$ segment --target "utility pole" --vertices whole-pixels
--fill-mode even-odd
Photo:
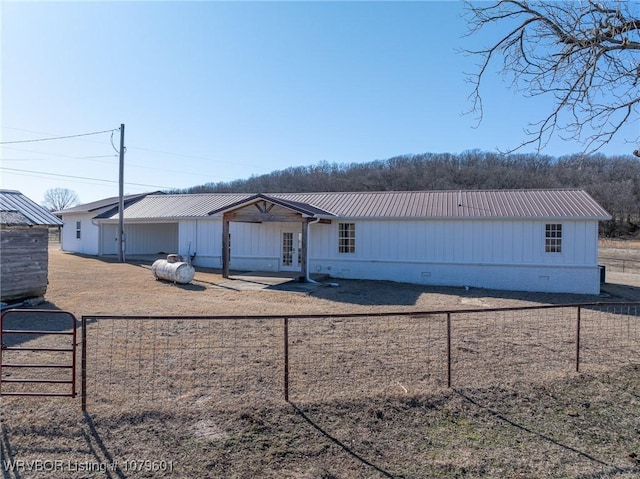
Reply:
[[[125,262],[124,253],[124,154],[125,150],[124,143],[125,125],[121,123],[120,130],[120,139],[119,162],[119,215],[118,238],[118,262]]]

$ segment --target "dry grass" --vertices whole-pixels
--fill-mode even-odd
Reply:
[[[359,478],[382,477],[413,478],[581,478],[640,478],[640,371],[637,361],[579,374],[564,371],[572,356],[560,357],[545,339],[556,340],[558,349],[571,351],[572,336],[558,330],[548,339],[540,335],[550,328],[523,318],[496,318],[488,330],[486,316],[457,323],[464,333],[453,343],[460,366],[451,391],[442,387],[442,366],[422,369],[416,363],[428,364],[443,353],[441,318],[432,318],[430,330],[422,320],[394,318],[376,321],[300,320],[290,323],[292,405],[281,400],[282,323],[264,321],[200,322],[101,320],[91,325],[90,361],[96,367],[90,377],[90,391],[107,390],[109,397],[97,395],[90,401],[89,415],[82,416],[77,399],[2,398],[2,460],[43,461],[59,470],[34,472],[23,467],[18,474],[3,469],[3,477],[66,477]],[[193,285],[180,286],[154,281],[147,264],[118,264],[52,251],[48,306],[73,312],[76,316],[100,314],[183,315],[295,314],[441,310],[593,301],[601,298],[570,295],[540,295],[352,281],[342,281],[339,288],[319,288],[309,293],[278,291],[239,291],[227,289],[216,271],[198,271]],[[558,359],[561,374],[554,368],[535,378],[510,372],[506,381],[494,363],[499,355],[520,358],[516,371],[533,363],[521,353]],[[591,331],[600,332],[607,319],[594,316]],[[107,361],[103,356],[116,344],[121,352]],[[499,343],[496,327],[513,340]],[[141,461],[142,471],[131,471],[131,461]],[[476,368],[485,359],[491,373]],[[541,339],[532,351],[528,338]],[[638,324],[630,322],[631,332],[638,334]],[[555,326],[566,319],[550,317]],[[614,341],[618,332],[607,332]],[[605,353],[593,343],[594,352]]]
[[[610,271],[623,272],[633,274],[640,274],[640,240],[627,240],[629,241],[606,239],[600,240],[599,255],[599,260],[600,264],[604,264]]]
[[[608,239],[601,239],[599,242],[599,246],[601,250],[614,249],[630,250],[635,251],[640,250],[640,240],[630,240]]]
[[[634,366],[610,374],[584,375],[540,385],[523,384],[517,389],[496,386],[481,389],[435,390],[428,394],[388,396],[354,400],[327,401],[299,406],[284,404],[242,403],[231,409],[205,401],[172,408],[162,402],[152,407],[108,410],[82,418],[76,405],[60,401],[47,405],[35,400],[12,401],[3,406],[2,458],[79,463],[119,465],[108,477],[171,477],[360,478],[383,477],[410,478],[449,478],[453,477],[520,478],[639,478],[640,435],[637,412],[640,407],[640,370]],[[134,473],[126,468],[127,460],[163,460],[172,465],[173,472]],[[36,474],[23,471],[19,477],[95,477],[99,475],[66,471]]]

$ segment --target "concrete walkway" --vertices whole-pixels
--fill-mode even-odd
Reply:
[[[309,292],[323,286],[319,281],[326,280],[326,275],[311,275],[311,279],[318,282],[305,283],[300,281],[300,272],[294,272],[290,273],[284,272],[278,272],[274,273],[264,272],[244,272],[230,275],[229,280],[219,285],[221,287],[240,291],[255,290],[261,290],[265,289],[285,291]]]

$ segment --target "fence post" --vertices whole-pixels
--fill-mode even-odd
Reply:
[[[451,345],[451,313],[447,311],[447,319],[446,323],[447,333],[447,387],[450,388],[451,386]]]
[[[284,321],[284,398],[286,402],[289,402],[289,347],[288,334],[289,318],[285,316]]]
[[[576,334],[576,340],[575,363],[575,368],[576,372],[579,372],[580,360],[580,353],[581,331],[581,306],[577,306]]]
[[[82,412],[87,412],[87,330],[87,321],[85,316],[83,316],[81,322],[82,331],[81,332],[81,408]]]

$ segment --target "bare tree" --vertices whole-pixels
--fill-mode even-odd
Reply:
[[[618,134],[625,123],[638,120],[640,97],[639,93],[640,71],[640,4],[626,0],[613,1],[577,0],[566,2],[557,1],[502,0],[491,4],[467,2],[466,7],[470,37],[489,25],[496,26],[504,32],[486,48],[466,51],[481,58],[478,70],[469,76],[474,88],[471,96],[472,110],[482,121],[483,107],[480,88],[482,81],[489,73],[494,61],[503,60],[499,68],[515,89],[530,97],[551,96],[554,101],[553,109],[547,116],[525,127],[528,139],[508,152],[512,152],[526,145],[534,145],[540,152],[554,135],[578,141],[584,145],[585,153],[596,151]],[[640,137],[626,139],[637,143]]]
[[[51,211],[59,211],[71,206],[77,204],[79,200],[77,195],[74,191],[64,188],[54,188],[46,191],[44,196],[43,205]]]

